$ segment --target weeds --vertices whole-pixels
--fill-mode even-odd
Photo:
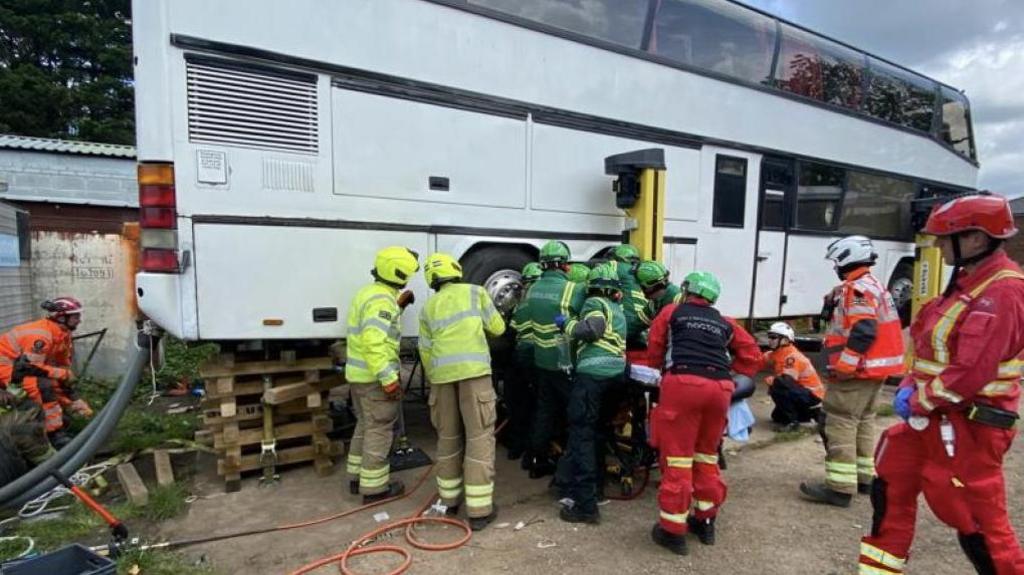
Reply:
[[[117,575],[128,575],[132,573],[138,573],[142,575],[212,575],[216,572],[210,566],[198,566],[190,564],[183,556],[174,553],[163,551],[141,551],[135,550],[124,553],[117,561]]]

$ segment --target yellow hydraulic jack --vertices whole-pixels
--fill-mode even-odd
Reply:
[[[623,243],[629,243],[637,248],[643,260],[663,261],[663,250],[666,168],[663,149],[651,148],[605,157],[605,174],[617,177],[612,187],[616,197],[616,206],[626,212],[626,220],[623,232]]]
[[[260,461],[263,468],[263,474],[259,482],[259,486],[270,486],[279,482],[280,477],[276,470],[277,457],[276,448],[276,439],[274,433],[274,410],[272,404],[263,401],[263,437],[261,443]],[[270,375],[263,375],[263,388],[265,393],[273,387],[273,381]]]
[[[940,250],[934,244],[935,236],[919,233],[915,237],[915,257],[913,277],[914,286],[911,303],[911,317],[915,318],[922,307],[932,299],[938,296],[942,290],[943,264]]]

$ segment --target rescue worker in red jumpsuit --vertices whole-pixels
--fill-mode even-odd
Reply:
[[[76,298],[60,297],[43,303],[41,307],[49,313],[46,318],[17,326],[0,336],[0,387],[5,387],[10,383],[15,363],[20,356],[24,355],[34,367],[46,373],[45,377],[25,377],[22,386],[28,397],[40,405],[44,414],[46,431],[57,448],[67,439],[61,432],[64,426],[63,416],[65,408],[88,418],[94,413],[88,403],[79,398],[69,383],[72,377],[72,343],[71,334],[80,323],[83,306]]]
[[[933,210],[923,232],[936,236],[944,261],[955,268],[947,291],[924,306],[910,327],[914,347],[912,373],[902,381],[894,403],[895,410],[905,421],[885,430],[874,452],[877,477],[872,486],[874,517],[871,535],[861,539],[859,574],[886,575],[903,573],[914,534],[918,495],[922,493],[937,518],[957,530],[960,546],[979,575],[1024,575],[1024,554],[1008,518],[1002,463],[1016,433],[1021,374],[1024,363],[1024,275],[1018,265],[1010,260],[1000,245],[1017,232],[1008,203],[1002,196],[971,195],[957,198]]]
[[[762,357],[755,339],[731,318],[722,316],[713,306],[721,291],[719,280],[708,272],[690,272],[683,282],[683,302],[667,304],[660,312],[649,329],[648,364],[664,371],[659,390],[660,401],[651,414],[651,444],[659,450],[662,479],[658,496],[660,519],[653,527],[652,540],[680,556],[687,554],[685,534],[692,530],[703,544],[714,545],[715,518],[726,497],[726,486],[720,477],[717,453],[724,429],[734,387],[731,370],[751,377],[759,370]],[[690,517],[691,503],[695,509]]]

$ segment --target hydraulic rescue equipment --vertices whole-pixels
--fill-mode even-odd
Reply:
[[[623,232],[623,243],[631,244],[639,250],[641,259],[663,261],[663,249],[666,167],[663,148],[651,148],[605,157],[605,174],[616,177],[613,186],[617,207],[626,211],[626,220]]]

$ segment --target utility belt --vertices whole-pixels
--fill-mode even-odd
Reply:
[[[716,366],[707,366],[685,365],[674,364],[668,371],[673,374],[688,375],[694,375],[714,380],[728,380],[732,377],[730,371],[722,369]]]
[[[984,425],[1001,429],[1015,429],[1020,415],[1011,411],[996,408],[988,405],[975,403],[971,405],[966,412],[966,416],[968,420]]]

